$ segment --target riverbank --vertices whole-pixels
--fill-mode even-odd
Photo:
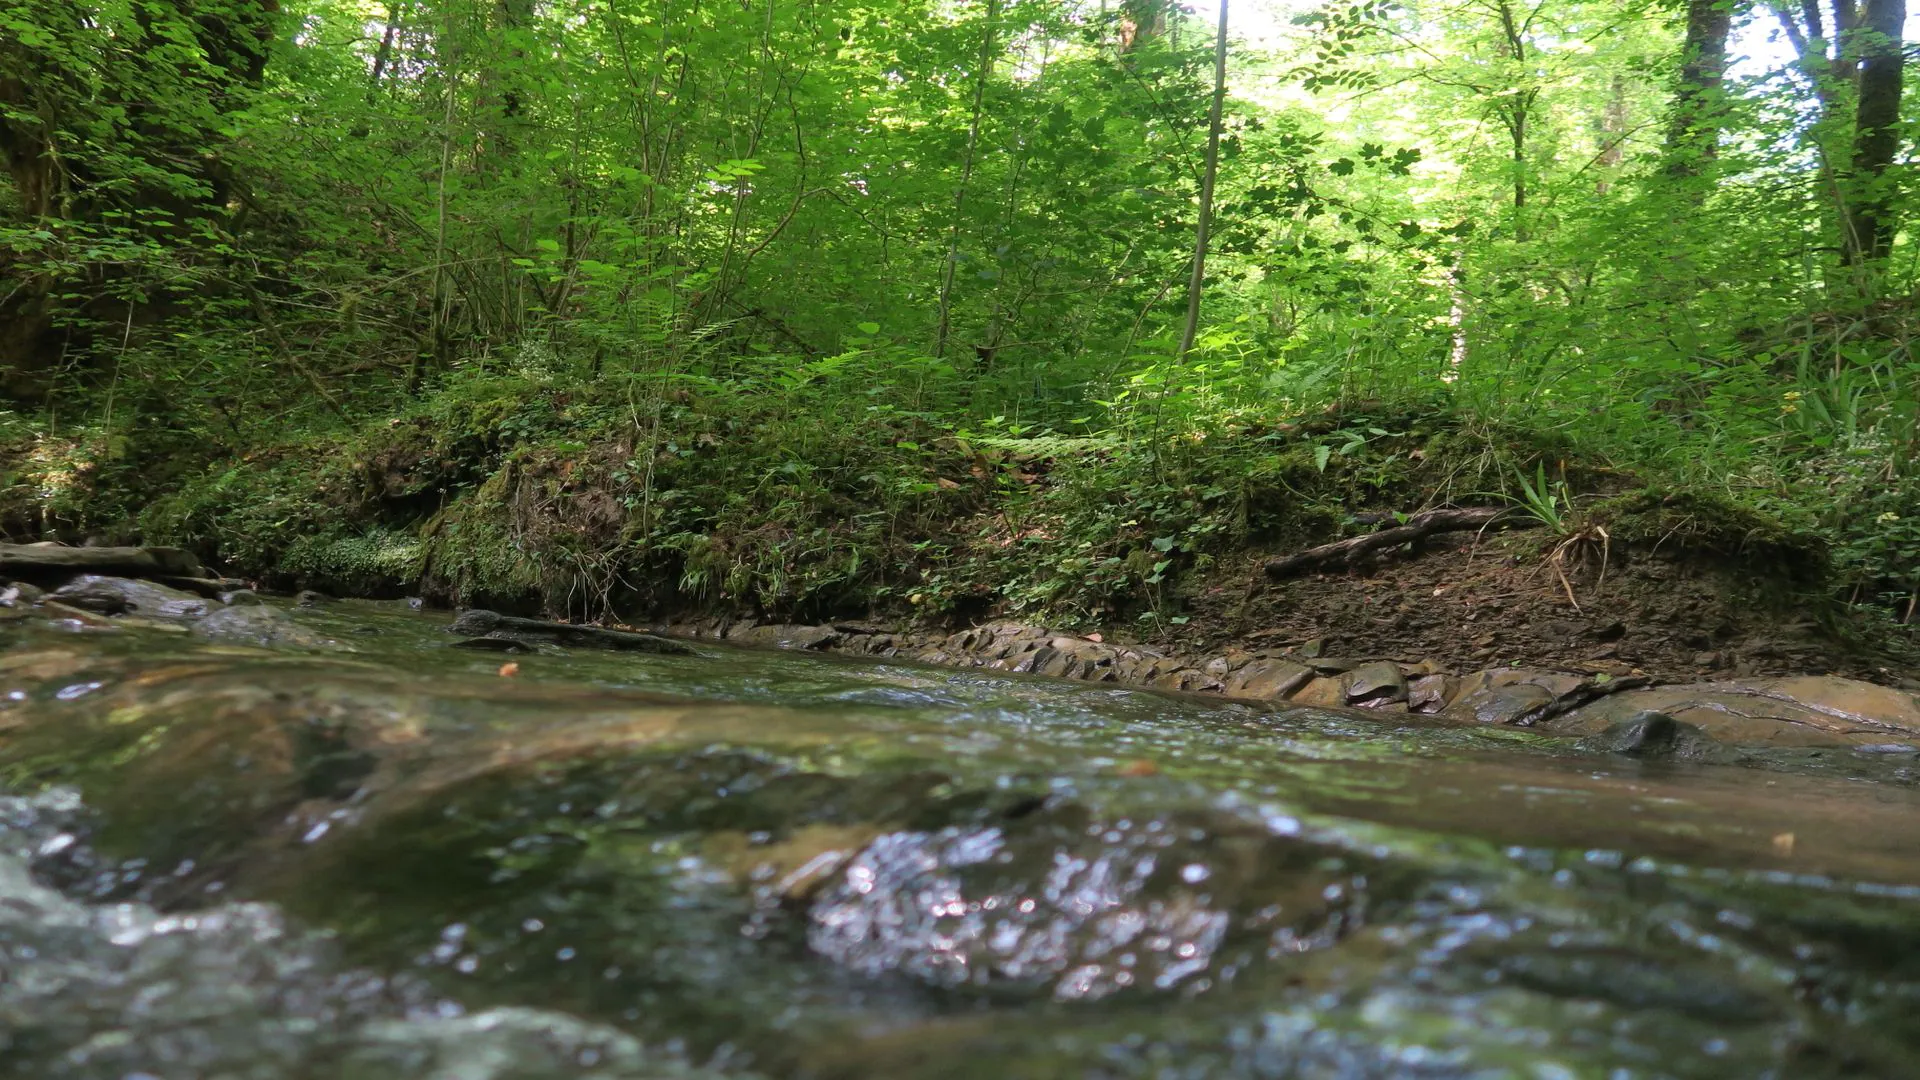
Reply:
[[[1340,710],[1374,719],[1423,714],[1467,726],[1526,729],[1546,737],[1577,740],[1584,749],[1705,761],[1741,762],[1749,750],[1820,749],[1903,755],[1920,752],[1920,697],[1906,690],[1841,677],[1812,675],[1674,680],[1613,659],[1553,667],[1506,664],[1469,668],[1434,661],[1331,654],[1326,639],[1199,652],[1062,633],[1008,621],[953,631],[847,621],[805,626],[726,617],[661,622],[651,634],[518,617],[469,608],[445,626],[453,647],[520,655],[602,650],[655,655],[693,655],[689,641],[906,660],[952,668],[1009,672],[1266,704]],[[186,551],[164,548],[73,547],[0,545],[0,622],[65,628],[73,632],[174,631],[219,643],[357,652],[347,639],[333,639],[234,580],[212,576]],[[338,602],[311,590],[296,597],[294,608],[315,611]],[[519,674],[519,661],[509,660],[500,674]]]
[[[1661,680],[1831,673],[1898,685],[1920,669],[1899,594],[1888,592],[1890,549],[1872,556],[1851,488],[1754,484],[1714,489],[1426,402],[1366,403],[1285,420],[1238,422],[1153,443],[942,427],[917,416],[788,419],[774,402],[675,393],[638,418],[628,404],[518,376],[472,374],[394,415],[348,429],[187,446],[154,436],[116,448],[82,438],[13,438],[0,454],[0,524],[9,539],[176,545],[267,589],[381,597],[420,596],[433,605],[640,624],[704,617],[806,626],[852,621],[942,635],[1002,620],[1195,658],[1283,650],[1464,672],[1513,666]],[[1449,506],[1504,512],[1500,519],[1269,572],[1268,565],[1328,544],[1369,544]],[[1897,541],[1902,519],[1873,526]]]

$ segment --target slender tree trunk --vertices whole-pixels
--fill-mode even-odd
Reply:
[[[383,35],[375,55],[370,74],[370,97],[377,94],[385,73],[391,62],[397,33],[404,18],[406,0],[391,0],[388,6]]]
[[[1853,25],[1856,0],[1832,0],[1833,34],[1829,36],[1820,0],[1800,0],[1797,13],[1781,0],[1769,3],[1797,55],[1797,67],[1808,80],[1819,105],[1819,115],[1810,136],[1818,157],[1821,181],[1829,202],[1829,212],[1844,253],[1851,250],[1852,217],[1848,208],[1850,195],[1844,160],[1847,153],[1848,131],[1852,119],[1846,115],[1845,106],[1856,72],[1847,30]],[[1838,289],[1843,283],[1830,280],[1829,286]]]
[[[1500,107],[1503,121],[1510,135],[1515,239],[1524,242],[1529,238],[1525,215],[1528,194],[1527,181],[1527,153],[1531,111],[1539,96],[1539,89],[1533,88],[1512,94],[1510,104]],[[1510,59],[1522,66],[1528,62],[1528,45],[1527,34],[1532,21],[1530,16],[1524,23],[1516,19],[1512,4],[1505,0],[1499,0],[1497,8]]]
[[[951,324],[951,299],[957,264],[958,248],[966,196],[975,165],[986,88],[990,79],[994,58],[993,48],[1001,0],[988,0],[974,95],[971,121],[961,180],[955,196],[955,205],[939,300],[939,317],[934,355],[943,358],[947,348]]]
[[[1450,301],[1447,322],[1449,329],[1449,346],[1446,370],[1441,373],[1441,382],[1453,385],[1459,380],[1469,357],[1470,345],[1467,324],[1469,301],[1467,289],[1466,245],[1464,239],[1456,240],[1452,263],[1447,274],[1447,285]]]
[[[448,181],[452,160],[457,83],[456,67],[442,57],[445,100],[442,119],[441,146],[436,196],[436,221],[430,332],[431,357],[436,365],[444,365],[450,355],[451,341],[448,325],[452,304],[452,287],[448,272]],[[408,391],[417,389],[422,373],[417,357],[408,372]]]
[[[1192,348],[1197,335],[1216,183],[1226,74],[1228,21],[1228,0],[1220,0],[1215,57],[1215,78],[1209,118],[1209,131],[1192,269],[1188,290],[1186,320],[1178,355],[1183,358]]]
[[[1858,45],[1852,51],[1858,58],[1858,90],[1851,175],[1848,193],[1844,250],[1849,263],[1858,264],[1885,256],[1892,243],[1896,221],[1886,173],[1899,151],[1899,124],[1903,85],[1902,34],[1906,16],[1906,0],[1864,0],[1862,20],[1854,35]]]
[[[1667,138],[1667,174],[1674,176],[1697,176],[1715,157],[1725,105],[1722,87],[1728,66],[1728,41],[1734,14],[1733,0],[1688,0],[1685,43]]]

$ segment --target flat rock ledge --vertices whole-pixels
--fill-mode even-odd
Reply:
[[[1664,714],[1721,744],[1788,748],[1844,747],[1863,753],[1920,754],[1920,696],[1860,681],[1820,676],[1658,685],[1644,675],[1498,668],[1462,673],[1444,670],[1429,661],[1349,660],[1280,649],[1231,649],[1210,657],[1178,654],[1138,645],[1118,645],[1013,622],[995,622],[953,632],[901,630],[859,623],[793,625],[714,618],[656,626],[660,633],[739,645],[821,651],[1209,695],[1245,701],[1362,711],[1377,715],[1425,715],[1460,723],[1522,727],[1574,738],[1599,737],[1648,713]]]

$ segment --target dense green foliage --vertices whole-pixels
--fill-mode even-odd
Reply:
[[[1238,1],[1225,115],[1198,344],[1179,350],[1207,139],[1216,13],[1147,0],[285,0],[0,0],[0,348],[5,530],[186,540],[250,569],[371,587],[423,577],[450,596],[547,599],[557,607],[732,602],[815,612],[880,601],[959,609],[996,602],[1088,616],[1156,601],[1166,578],[1249,539],[1334,530],[1353,508],[1553,487],[1570,516],[1641,481],[1683,487],[1751,507],[1834,551],[1843,597],[1905,608],[1920,591],[1920,409],[1913,326],[1902,4],[1879,0],[1779,11],[1734,0],[1341,0],[1324,7]]]

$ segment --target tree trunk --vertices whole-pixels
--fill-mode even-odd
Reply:
[[[1510,137],[1515,239],[1523,242],[1529,239],[1525,216],[1528,195],[1527,172],[1528,141],[1531,111],[1541,92],[1536,87],[1513,93],[1505,105],[1495,103]],[[1516,18],[1512,4],[1505,0],[1498,0],[1497,9],[1509,57],[1519,67],[1524,68],[1529,58],[1527,33],[1531,17],[1524,24]]]
[[[955,206],[939,299],[939,317],[934,355],[943,358],[947,347],[951,325],[951,299],[957,264],[959,239],[966,196],[976,161],[977,147],[983,113],[985,91],[990,78],[994,59],[994,38],[1001,0],[987,0],[987,8],[974,95],[970,127],[961,180],[955,196]]]
[[[384,31],[370,73],[370,96],[377,94],[387,69],[391,64],[396,38],[405,15],[404,0],[390,0],[384,25]]]
[[[1197,335],[1218,165],[1218,153],[1221,133],[1227,57],[1228,0],[1220,0],[1215,57],[1215,78],[1209,118],[1209,131],[1192,269],[1188,290],[1186,320],[1178,355],[1183,358],[1192,348]]]
[[[1856,44],[1848,50],[1858,57],[1858,89],[1851,174],[1848,187],[1844,249],[1849,264],[1858,264],[1886,256],[1897,224],[1886,172],[1900,150],[1898,126],[1903,89],[1902,35],[1906,14],[1905,0],[1865,0],[1862,20],[1853,36]]]
[[[1119,48],[1122,53],[1130,52],[1145,44],[1166,34],[1168,0],[1125,0],[1122,6],[1119,39]]]
[[[1715,158],[1725,106],[1722,88],[1728,66],[1728,40],[1734,15],[1732,0],[1688,0],[1685,38],[1682,61],[1667,138],[1667,174],[1674,176],[1699,175]]]

